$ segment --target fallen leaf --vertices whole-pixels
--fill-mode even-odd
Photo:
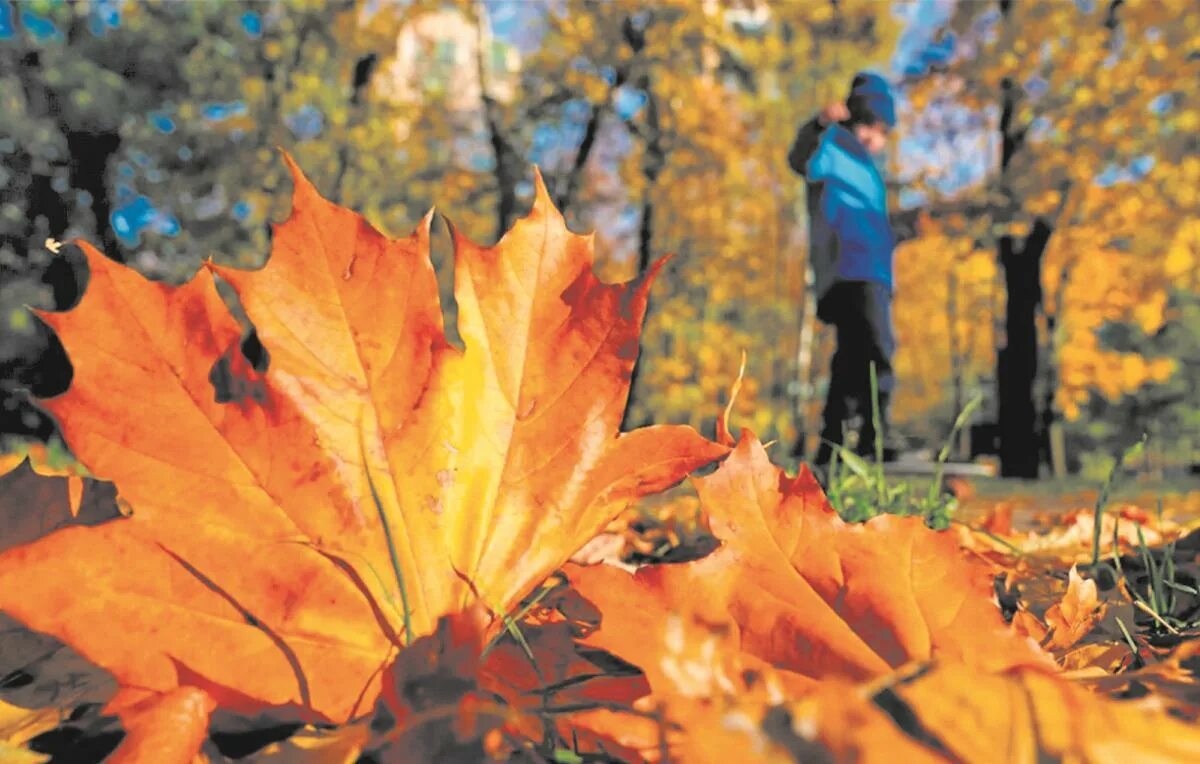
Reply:
[[[838,680],[829,680],[822,683],[804,698],[781,707],[796,739],[825,754],[825,761],[852,761],[858,764],[887,764],[898,761],[917,763],[947,761],[941,752],[905,734],[886,713],[882,712],[870,688]],[[822,760],[798,757],[797,761]]]
[[[62,714],[57,708],[25,708],[0,700],[0,762],[9,762],[8,756],[16,757],[21,751],[26,751],[25,744],[38,735],[55,728],[62,720]]]
[[[527,603],[524,620],[493,619],[478,606],[441,620],[437,631],[401,651],[385,675],[385,691],[380,702],[389,750],[418,750],[431,757],[437,750],[458,751],[461,746],[483,746],[490,756],[523,755],[535,747],[545,757],[556,746],[582,754],[615,756],[619,761],[640,762],[644,757],[620,742],[631,724],[638,727],[646,718],[631,706],[650,690],[639,670],[603,653],[574,643],[575,622],[564,621],[559,610]],[[559,576],[535,596],[537,602],[560,595]],[[500,734],[504,744],[486,744],[492,734]]]
[[[793,479],[769,463],[764,449],[751,435],[745,434],[733,453],[712,476],[694,479],[701,502],[723,546],[709,556],[690,563],[644,567],[632,575],[606,566],[566,568],[573,585],[604,614],[600,628],[586,640],[646,669],[659,659],[646,635],[664,633],[667,614],[693,612],[714,622],[727,617],[737,631],[740,650],[776,667],[811,679],[833,677],[862,680],[880,676],[908,662],[936,657],[994,670],[1025,663],[1053,665],[1031,641],[1012,634],[992,599],[992,577],[986,567],[961,555],[954,537],[931,531],[918,519],[882,515],[864,524],[846,524],[836,515],[807,469]]]
[[[950,760],[966,762],[1014,762],[1061,761],[1105,763],[1118,761],[1165,762],[1194,761],[1200,759],[1200,730],[1161,714],[1150,714],[1098,696],[1085,688],[1039,669],[1020,667],[996,674],[984,674],[962,665],[940,664],[880,689],[901,701],[891,714],[910,736],[916,733],[936,742]]]
[[[1044,533],[1031,533],[1010,540],[1025,553],[1082,563],[1091,561],[1095,523],[1093,509],[1079,509],[1063,515],[1049,531]],[[1115,530],[1120,552],[1139,548],[1138,524],[1127,518],[1145,516],[1143,511],[1133,512],[1127,508],[1119,512],[1106,512],[1102,515],[1100,535],[1102,557],[1111,555]],[[1172,523],[1165,523],[1161,528],[1155,529],[1144,527],[1142,533],[1147,545],[1153,546],[1162,543],[1166,537],[1177,535],[1181,529]]]
[[[0,740],[23,742],[50,728],[82,706],[96,706],[109,702],[116,689],[116,683],[110,674],[92,664],[55,638],[32,631],[0,612]]]
[[[598,535],[589,541],[572,556],[570,561],[582,565],[589,565],[598,564],[603,562],[628,569],[633,571],[633,566],[627,566],[622,561],[622,554],[626,546],[625,536],[619,533],[606,532]]]
[[[299,730],[283,741],[271,744],[241,761],[248,764],[356,764],[371,737],[367,723],[359,722],[328,730],[309,727]]]
[[[500,752],[503,739],[542,740],[542,727],[539,719],[527,713],[533,701],[523,705],[487,692],[482,679],[483,652],[491,619],[479,604],[467,610],[441,619],[434,633],[421,638],[400,652],[386,672],[380,704],[389,712],[391,728],[384,733],[385,744],[377,749],[382,762],[400,762],[483,761]]]
[[[458,325],[467,350],[456,351],[445,341],[425,222],[410,238],[390,241],[355,214],[330,203],[294,167],[293,214],[275,230],[270,261],[258,272],[208,267],[181,287],[151,282],[83,243],[91,278],[78,308],[42,316],[61,337],[75,371],[69,391],[44,403],[58,419],[69,447],[92,473],[115,483],[134,516],[94,528],[71,527],[0,555],[0,607],[32,627],[60,637],[130,686],[166,693],[186,679],[232,709],[291,708],[300,718],[342,721],[369,708],[379,689],[379,675],[394,645],[431,632],[440,616],[481,598],[493,612],[504,612],[640,495],[666,488],[727,451],[686,427],[664,426],[619,433],[650,282],[657,268],[629,285],[602,285],[592,273],[592,239],[568,232],[539,178],[533,212],[490,249],[455,234]],[[266,372],[235,361],[242,331],[214,287],[215,272],[234,287],[270,358]]]
[[[1049,630],[1034,614],[1025,609],[1020,609],[1014,615],[1011,623],[1014,633],[1031,639],[1041,645]]]
[[[1051,649],[1064,650],[1074,645],[1090,632],[1102,619],[1107,605],[1099,600],[1096,581],[1083,579],[1079,574],[1076,565],[1071,566],[1068,587],[1061,601],[1050,607],[1045,613],[1044,620],[1051,631],[1049,645]]]
[[[4,764],[46,764],[51,761],[51,757],[31,751],[27,749],[9,744],[10,743],[0,742],[0,762],[4,762]]]
[[[1077,682],[1096,691],[1119,697],[1125,695],[1154,697],[1157,707],[1169,709],[1180,718],[1195,722],[1200,720],[1200,640],[1194,638],[1179,645],[1162,660],[1132,671],[1099,673],[1078,676]]]
[[[190,764],[207,738],[209,715],[215,706],[214,701],[204,691],[189,687],[180,687],[168,693],[151,699],[137,707],[128,710],[120,716],[126,733],[119,746],[106,761],[110,764]]]
[[[990,533],[1003,536],[1013,534],[1012,523],[1014,505],[1010,502],[1000,502],[980,521],[979,526]]]
[[[1059,664],[1063,671],[1064,676],[1071,677],[1071,672],[1079,672],[1098,668],[1105,676],[1116,673],[1126,666],[1131,656],[1131,652],[1127,644],[1116,642],[1105,642],[1080,645],[1067,651],[1059,659]]]

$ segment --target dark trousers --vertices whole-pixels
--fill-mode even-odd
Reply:
[[[870,365],[875,364],[881,424],[886,435],[888,406],[895,383],[892,361],[896,345],[891,313],[891,292],[883,284],[859,281],[837,282],[821,300],[818,306],[818,318],[836,328],[836,351],[832,359],[830,383],[824,413],[821,444],[814,462],[827,465],[832,455],[832,444],[842,445],[845,420],[858,413],[862,420],[857,451],[861,455],[874,454],[876,434],[872,416]]]

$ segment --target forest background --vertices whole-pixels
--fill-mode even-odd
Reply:
[[[898,426],[913,449],[939,446],[968,399],[981,394],[985,403],[958,448],[963,458],[993,451],[1005,475],[1106,474],[1115,454],[1148,432],[1147,466],[1161,475],[1194,469],[1200,454],[1200,11],[1188,0],[1128,3],[1121,0],[846,2],[497,0],[490,2],[266,2],[240,3],[0,1],[0,433],[49,437],[55,426],[30,400],[66,389],[52,337],[27,309],[62,307],[73,300],[70,262],[46,248],[46,241],[83,237],[152,278],[179,284],[206,259],[246,267],[262,263],[269,249],[269,225],[287,216],[291,185],[277,148],[289,150],[325,197],[359,211],[390,236],[405,235],[432,206],[475,241],[491,242],[531,205],[535,164],[574,231],[594,231],[601,278],[627,280],[663,254],[675,253],[654,289],[626,424],[686,422],[711,432],[746,351],[746,379],[733,416],[768,440],[814,448],[833,338],[812,316],[802,181],[787,167],[786,152],[798,126],[829,101],[842,99],[854,71],[876,68],[898,86],[900,122],[888,166],[896,224],[907,240],[897,249]],[[450,234],[438,222],[432,245],[444,303],[453,312]]]

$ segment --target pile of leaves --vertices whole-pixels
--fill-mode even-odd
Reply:
[[[655,426],[619,433],[654,268],[632,284],[604,285],[593,276],[591,239],[569,233],[539,180],[533,211],[492,248],[454,234],[460,350],[446,342],[429,253],[429,218],[408,238],[390,241],[355,214],[325,201],[294,166],[294,211],[275,231],[268,265],[252,273],[209,266],[181,287],[153,283],[80,243],[91,277],[77,307],[43,317],[64,344],[75,371],[68,392],[46,402],[83,469],[54,466],[36,452],[1,478],[0,521],[22,531],[0,549],[0,639],[25,641],[0,664],[0,755],[41,762],[80,753],[114,762],[277,761],[345,762],[582,761],[829,761],[1190,760],[1200,757],[1200,730],[1173,717],[1195,718],[1191,644],[1182,639],[1196,581],[1180,573],[1195,562],[1192,546],[1139,549],[1151,588],[1123,584],[1137,566],[1113,549],[1122,577],[1107,582],[1112,592],[1154,592],[1151,608],[1181,646],[1175,652],[1134,614],[1124,623],[1128,639],[1079,652],[1111,606],[1077,573],[1053,608],[1039,613],[1020,592],[1028,556],[999,530],[935,532],[920,516],[879,515],[859,524],[839,518],[808,470],[785,474],[749,430],[733,438],[726,413],[713,440],[686,427]],[[690,476],[710,548],[677,558],[674,520],[660,518],[666,545],[648,543],[639,554],[581,554],[623,511]],[[234,289],[266,352],[252,361],[242,349],[246,333],[217,292],[218,279]],[[1134,686],[1170,686],[1181,699],[1169,708],[1112,699]],[[69,683],[40,670],[65,654],[80,668]]]

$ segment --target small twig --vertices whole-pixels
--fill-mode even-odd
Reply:
[[[1170,632],[1175,635],[1181,634],[1177,629],[1173,627],[1139,597],[1134,600],[1134,606],[1151,616],[1154,620],[1160,624]]]

